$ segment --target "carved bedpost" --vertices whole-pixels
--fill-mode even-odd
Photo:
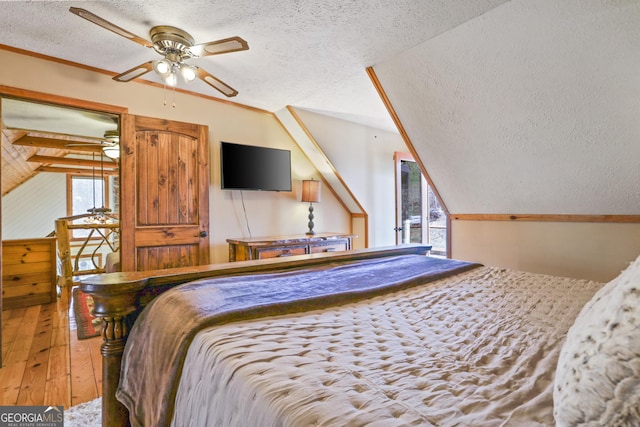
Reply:
[[[129,426],[129,414],[124,405],[115,398],[120,376],[122,358],[129,331],[129,326],[127,322],[127,316],[137,310],[136,304],[137,292],[145,287],[143,282],[131,282],[106,285],[99,285],[84,283],[80,285],[82,290],[93,297],[94,303],[94,315],[102,320],[102,333],[103,343],[101,347],[102,363],[102,427],[122,427]]]
[[[121,368],[122,357],[128,333],[125,317],[103,317],[102,333],[103,343],[101,347],[102,363],[103,386],[102,401],[103,427],[118,426],[129,426],[128,410],[115,398],[115,393],[118,385]]]

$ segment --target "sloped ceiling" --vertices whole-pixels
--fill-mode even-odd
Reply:
[[[513,0],[475,19],[374,66],[374,70],[402,122],[429,174],[451,213],[625,214],[638,215],[640,209],[640,1],[599,1]]]
[[[640,2],[636,0],[450,0],[357,0],[353,1],[237,0],[223,2],[200,0],[186,1],[120,1],[4,2],[0,16],[0,43],[118,73],[156,57],[154,52],[68,13],[69,6],[82,7],[144,38],[152,25],[171,24],[189,31],[198,43],[237,35],[247,39],[251,50],[193,60],[199,65],[240,91],[235,102],[275,112],[291,106],[390,130],[394,126],[364,69],[372,66],[450,213],[640,214],[640,120]],[[224,98],[199,81],[187,89]],[[151,72],[146,77],[157,82]]]
[[[74,171],[85,171],[89,174],[102,164],[95,158],[100,155],[100,142],[106,131],[118,130],[118,117],[112,114],[94,112],[69,108],[64,108],[7,98],[2,100],[2,119],[0,123],[1,132],[2,168],[2,197],[7,194],[41,171],[43,167],[50,172],[70,173]],[[82,165],[83,159],[87,162],[92,162],[94,166]],[[110,158],[106,158],[107,165],[114,165]],[[51,144],[57,148],[45,147]],[[68,168],[70,162],[75,168]],[[75,158],[66,160],[67,156]],[[63,166],[62,170],[56,167]]]

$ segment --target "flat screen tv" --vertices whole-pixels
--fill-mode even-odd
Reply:
[[[292,191],[291,174],[291,154],[289,150],[247,145],[225,142],[221,142],[221,182],[222,189],[233,189],[267,191]]]

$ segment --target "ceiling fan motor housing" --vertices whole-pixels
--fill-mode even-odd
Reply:
[[[183,58],[187,58],[195,56],[190,52],[189,48],[193,46],[195,42],[192,36],[188,33],[176,27],[163,25],[151,28],[150,33],[151,40],[156,51],[162,55],[168,56],[173,55],[179,60],[174,62],[180,62]],[[171,57],[167,59],[173,60]]]

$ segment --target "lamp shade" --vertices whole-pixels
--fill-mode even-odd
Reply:
[[[302,180],[302,194],[301,201],[304,202],[315,203],[320,202],[321,198],[321,181],[313,180]]]

